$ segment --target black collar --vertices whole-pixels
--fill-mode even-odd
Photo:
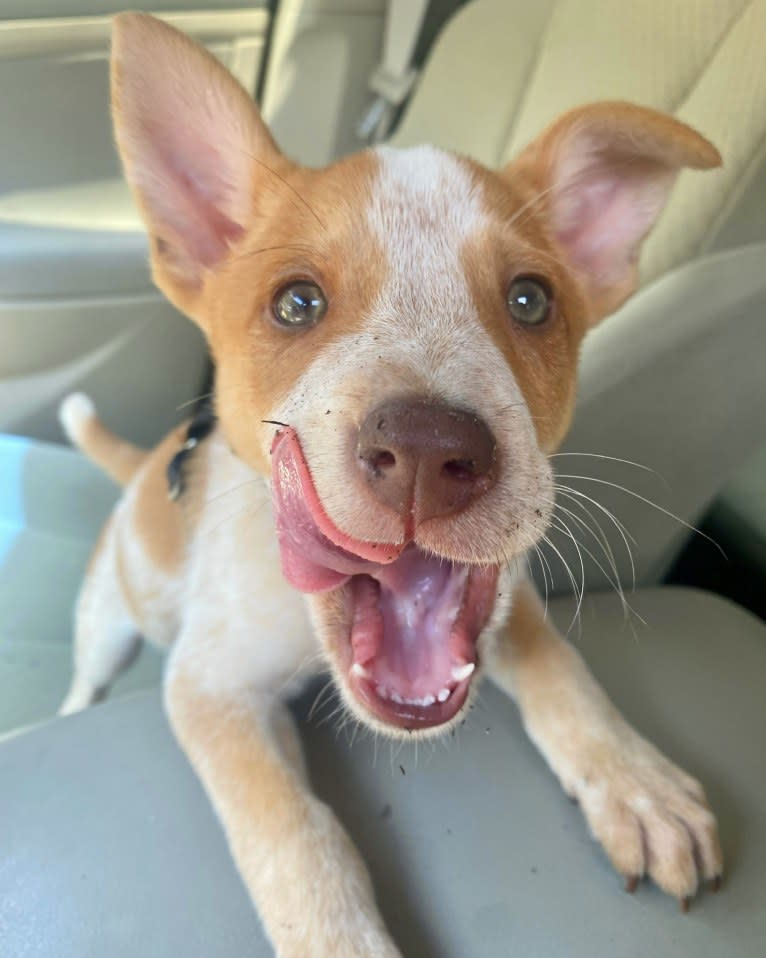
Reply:
[[[208,437],[213,430],[217,422],[213,407],[212,397],[207,397],[198,407],[186,431],[184,441],[180,449],[169,462],[166,471],[169,498],[174,501],[179,499],[183,495],[186,486],[185,467],[188,463],[189,458],[201,441]]]

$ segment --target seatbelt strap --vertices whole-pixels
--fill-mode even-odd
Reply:
[[[369,79],[369,86],[374,98],[361,117],[357,127],[357,134],[359,138],[370,143],[377,143],[386,137],[390,131],[399,108],[409,97],[419,72],[413,65],[416,48],[428,10],[430,0],[388,0],[383,46],[383,55],[380,63]]]

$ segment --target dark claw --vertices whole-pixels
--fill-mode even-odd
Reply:
[[[713,893],[716,893],[720,890],[722,882],[722,875],[717,875],[712,879],[710,884],[710,888]]]
[[[633,894],[636,890],[638,886],[640,880],[638,875],[631,875],[626,878],[625,883],[625,891],[630,894]]]
[[[689,896],[687,896],[680,899],[680,908],[683,914],[687,914],[689,912],[691,899]]]

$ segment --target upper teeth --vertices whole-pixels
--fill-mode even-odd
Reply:
[[[475,664],[471,663],[467,663],[461,666],[453,666],[452,671],[452,678],[457,682],[461,682],[469,677],[475,669]]]
[[[354,662],[351,669],[351,672],[358,677],[370,679],[371,677],[368,671],[358,662]]]

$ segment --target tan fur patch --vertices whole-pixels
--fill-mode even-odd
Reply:
[[[137,479],[133,512],[134,532],[139,538],[152,562],[167,574],[178,570],[183,554],[183,546],[186,539],[184,515],[180,503],[169,500],[166,472],[168,463],[183,445],[187,424],[183,424],[170,432],[154,450]]]
[[[553,452],[567,431],[574,405],[579,348],[588,324],[588,305],[571,271],[558,259],[537,203],[538,192],[525,178],[522,170],[516,177],[510,167],[502,177],[464,159],[464,163],[481,188],[489,222],[482,234],[465,244],[463,252],[464,270],[480,320],[507,361],[528,405],[541,448],[547,453]],[[542,278],[551,289],[553,304],[551,315],[540,327],[524,328],[512,319],[505,304],[508,290],[514,278],[526,275]]]
[[[211,275],[205,290],[202,311],[217,366],[217,411],[232,447],[243,459],[263,473],[269,472],[267,451],[273,427],[261,423],[292,388],[314,357],[340,338],[360,327],[384,280],[386,259],[360,214],[369,204],[370,184],[378,164],[373,154],[366,151],[323,171],[283,168],[279,172],[259,171],[261,188],[249,233],[218,274]],[[271,311],[275,295],[286,283],[300,279],[311,279],[323,289],[328,302],[328,313],[315,329],[290,331],[277,326]]]
[[[297,798],[294,773],[284,765],[273,742],[257,728],[249,709],[201,693],[194,682],[185,677],[182,672],[175,672],[166,692],[170,717],[182,743],[186,746],[192,760],[197,754],[215,752],[218,779],[222,787],[247,794],[248,816],[253,815],[258,819],[269,813],[270,837],[278,843],[290,826],[296,814],[295,802]],[[261,715],[261,720],[268,721],[268,715]],[[217,746],[211,751],[212,739]]]
[[[202,509],[207,478],[205,472],[205,457],[199,454],[191,456],[185,464],[185,492],[181,499],[172,502],[168,494],[167,466],[184,444],[188,422],[184,422],[169,433],[150,454],[135,482],[131,513],[132,527],[131,534],[136,536],[145,550],[148,559],[167,576],[180,572],[186,546],[190,540]]]

